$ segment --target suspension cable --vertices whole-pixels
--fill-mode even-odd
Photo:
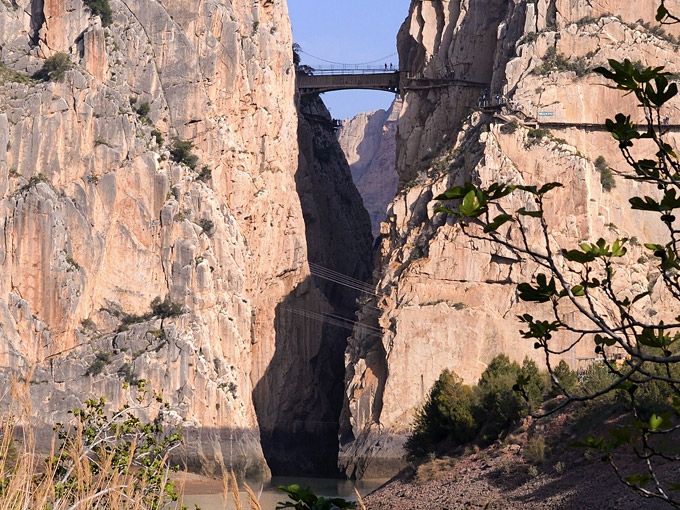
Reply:
[[[373,64],[386,60],[398,55],[398,53],[396,52],[374,60],[365,62],[357,63],[346,63],[329,60],[318,57],[301,49],[300,48],[299,52],[311,57],[316,60],[326,63],[339,65],[346,66],[359,66]]]

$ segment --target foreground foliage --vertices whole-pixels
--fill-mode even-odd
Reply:
[[[617,428],[608,436],[587,438],[584,445],[598,451],[612,467],[623,483],[643,496],[661,500],[680,508],[680,481],[677,477],[678,453],[672,446],[680,427],[680,317],[647,312],[653,289],[655,301],[665,303],[663,308],[677,312],[680,308],[680,231],[676,219],[676,210],[680,208],[680,160],[675,148],[669,142],[664,121],[665,107],[678,93],[678,88],[663,67],[641,67],[628,60],[609,60],[609,67],[594,69],[618,89],[635,97],[643,111],[646,125],[641,127],[621,112],[605,122],[629,168],[616,174],[625,179],[654,188],[656,192],[630,198],[630,207],[642,214],[655,214],[666,233],[662,238],[644,240],[650,257],[638,261],[647,265],[645,273],[659,276],[644,291],[631,293],[627,278],[621,269],[625,264],[631,240],[624,238],[600,239],[575,246],[557,246],[545,213],[550,195],[563,185],[559,181],[537,185],[499,182],[485,187],[471,182],[451,188],[436,199],[444,202],[439,211],[455,219],[466,234],[472,238],[495,243],[511,251],[517,258],[536,267],[535,278],[517,286],[519,300],[533,304],[539,317],[525,313],[518,318],[524,325],[521,335],[543,353],[554,385],[566,398],[552,413],[574,402],[583,402],[616,393],[625,395],[633,421]],[[605,383],[579,393],[556,372],[555,357],[588,346],[607,371]],[[616,452],[621,450],[635,455],[643,468],[640,472],[623,473],[616,461]],[[667,24],[680,22],[661,2],[657,17],[658,22]],[[523,207],[512,210],[510,195],[518,195]],[[654,153],[653,157],[639,157],[638,144],[646,152]],[[542,238],[542,246],[530,245],[529,238]],[[518,380],[520,389],[526,389],[526,381]]]
[[[336,510],[355,509],[356,505],[341,498],[327,498],[318,496],[308,488],[295,484],[287,486],[279,486],[279,490],[287,494],[290,501],[277,504],[276,510],[290,509],[299,510]]]
[[[34,431],[28,426],[19,426],[18,419],[10,418],[4,420],[0,436],[0,508],[29,508],[33,510],[111,509],[120,508],[143,510],[158,510],[179,499],[179,491],[169,476],[172,470],[168,462],[168,454],[179,445],[180,437],[177,433],[168,434],[163,431],[164,415],[167,406],[159,395],[151,395],[144,388],[144,384],[141,380],[137,387],[134,407],[125,405],[115,410],[108,410],[103,398],[87,400],[82,408],[76,408],[71,411],[73,418],[70,422],[56,426],[57,435],[53,441],[50,455],[44,461],[37,455]],[[144,422],[137,416],[141,413],[150,413],[154,418]]]

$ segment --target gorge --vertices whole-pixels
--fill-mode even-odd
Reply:
[[[507,251],[465,236],[456,222],[436,213],[433,198],[455,183],[504,180],[529,184],[559,180],[565,185],[550,202],[555,239],[563,245],[616,232],[631,238],[647,239],[659,226],[632,216],[625,203],[638,184],[620,179],[606,186],[595,163],[600,156],[613,168],[625,164],[608,134],[578,124],[600,124],[617,109],[636,115],[636,104],[585,70],[623,56],[647,65],[677,64],[679,27],[650,31],[656,6],[605,0],[413,0],[397,38],[400,71],[429,85],[404,89],[390,110],[360,115],[336,132],[322,96],[297,94],[291,29],[286,0],[205,0],[110,0],[112,20],[97,17],[83,0],[0,0],[0,148],[0,270],[0,371],[4,383],[23,378],[43,445],[47,445],[54,425],[91,395],[102,395],[115,406],[134,398],[141,380],[168,400],[172,425],[182,429],[186,444],[178,455],[190,470],[216,476],[224,466],[243,477],[265,479],[274,474],[379,478],[393,475],[405,466],[403,445],[417,411],[442,370],[453,369],[468,383],[477,379],[494,355],[507,352],[516,361],[539,355],[520,335],[514,318],[528,309],[516,298],[515,285],[532,273]],[[32,79],[48,58],[65,52],[73,65],[60,81]],[[640,263],[628,268],[631,293],[656,282]],[[541,117],[573,126],[540,131]],[[20,400],[11,395],[0,402],[4,412],[12,412]],[[668,107],[668,118],[680,119],[676,99]],[[496,100],[495,109],[482,108],[482,97]],[[651,295],[643,305],[655,312],[658,303]],[[489,87],[460,85],[456,79]],[[643,246],[630,247],[641,258]],[[678,0],[667,5],[680,11]]]

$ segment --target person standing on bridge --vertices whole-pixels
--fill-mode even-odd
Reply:
[[[391,70],[393,70],[393,65],[394,64],[390,63],[389,68]]]
[[[389,70],[388,69],[388,66],[386,62],[384,66],[385,71]]]

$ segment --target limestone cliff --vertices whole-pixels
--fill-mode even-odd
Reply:
[[[387,111],[383,110],[367,113],[361,113],[351,119],[344,121],[338,135],[338,140],[350,166],[353,180],[362,197],[363,203],[370,216],[373,235],[377,237],[379,233],[380,223],[385,220],[387,207],[396,194],[398,179],[396,171],[396,135],[397,121],[401,108],[401,101],[397,99]]]
[[[296,380],[268,378],[273,367],[300,366],[326,360],[321,327],[281,316],[280,305],[292,296],[304,298],[323,310],[336,308],[309,278],[307,230],[297,189],[299,154],[290,27],[285,0],[191,2],[184,0],[110,0],[114,18],[106,28],[80,0],[1,0],[0,11],[0,123],[0,361],[3,382],[32,372],[31,391],[36,425],[47,429],[86,397],[102,394],[115,404],[123,402],[141,377],[169,400],[175,423],[183,428],[188,439],[186,462],[209,471],[221,462],[243,474],[266,476],[269,472],[260,444],[260,430],[270,430],[280,417],[253,404],[253,392],[291,403],[296,398],[290,385],[311,386],[331,378],[321,368],[295,373]],[[34,73],[56,52],[66,52],[74,65],[61,82],[30,81],[21,76]],[[338,413],[340,403],[329,404],[317,392],[307,401],[321,415]],[[354,201],[337,215],[362,225]],[[194,148],[179,151],[175,140],[189,140]],[[299,339],[294,350],[280,347],[289,338]],[[363,278],[366,267],[342,269]],[[305,422],[301,425],[313,439],[318,431]],[[335,446],[317,453],[333,457]]]
[[[514,293],[516,283],[530,279],[533,269],[499,248],[464,236],[455,222],[435,214],[432,198],[452,185],[471,180],[485,185],[499,180],[530,184],[560,180],[566,186],[554,195],[549,206],[554,241],[563,246],[598,237],[622,236],[641,241],[658,236],[656,223],[630,211],[627,201],[638,185],[618,178],[615,189],[605,189],[593,163],[601,155],[615,168],[625,165],[608,133],[576,126],[561,128],[529,137],[531,124],[546,114],[553,122],[600,123],[621,109],[639,117],[634,101],[605,86],[605,80],[586,71],[613,58],[629,58],[650,65],[676,65],[678,46],[673,34],[649,30],[656,6],[654,2],[634,3],[603,0],[441,0],[430,2],[414,1],[399,36],[400,67],[413,77],[437,85],[407,90],[398,126],[397,167],[402,185],[382,226],[376,299],[361,311],[359,320],[383,331],[381,336],[362,328],[355,329],[347,353],[347,402],[341,429],[341,465],[350,476],[372,476],[392,473],[401,465],[402,445],[417,407],[422,404],[428,390],[444,368],[453,369],[469,383],[477,378],[494,355],[505,352],[517,360],[536,355],[530,343],[520,337],[514,317],[525,309]],[[506,96],[511,102],[514,122],[477,110],[482,97]],[[646,264],[625,267],[630,291],[646,288],[656,277],[646,273]],[[452,78],[485,83],[478,87],[440,84]],[[668,107],[667,115],[677,123],[679,102]],[[513,197],[507,204],[512,211],[521,206],[522,197]],[[643,249],[634,243],[632,261],[642,255]],[[537,231],[531,231],[529,243],[540,243]],[[655,304],[651,300],[644,305],[654,312]]]

